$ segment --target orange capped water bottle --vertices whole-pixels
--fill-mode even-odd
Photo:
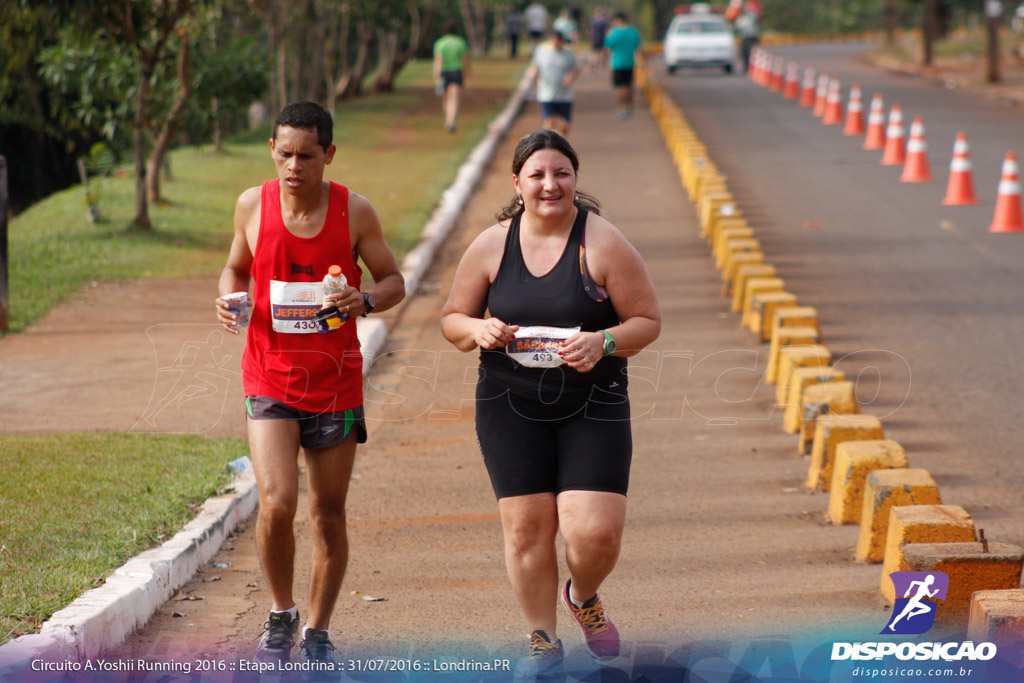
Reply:
[[[331,265],[328,270],[328,274],[324,277],[322,286],[325,295],[339,293],[347,287],[347,280],[340,266],[336,265]]]

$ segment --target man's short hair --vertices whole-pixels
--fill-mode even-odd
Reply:
[[[614,19],[620,20],[625,23],[628,23],[628,16],[626,12],[622,11],[616,11],[613,16]]]
[[[284,106],[278,115],[273,126],[272,137],[276,139],[279,126],[316,131],[318,142],[325,151],[331,146],[333,138],[333,119],[330,113],[319,103],[311,101],[292,102]]]

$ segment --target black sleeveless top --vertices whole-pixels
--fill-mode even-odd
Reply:
[[[529,326],[581,327],[582,331],[598,331],[619,324],[620,320],[603,290],[592,281],[586,269],[585,248],[585,228],[588,212],[581,208],[573,225],[564,251],[556,265],[547,273],[538,277],[529,272],[524,261],[520,244],[520,214],[513,219],[508,230],[503,257],[497,274],[488,291],[487,305],[490,315],[510,324]],[[565,365],[553,368],[530,368],[522,366],[506,354],[505,348],[481,352],[481,375],[508,388],[515,393],[529,396],[589,392],[594,385],[620,382],[620,393],[626,386],[626,358],[611,356],[603,357],[590,372],[581,373]]]

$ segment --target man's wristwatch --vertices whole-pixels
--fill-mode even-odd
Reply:
[[[606,356],[615,352],[617,345],[615,340],[607,330],[601,330],[601,333],[604,335],[605,339],[603,343],[603,355]]]
[[[364,311],[361,317],[365,317],[375,309],[376,305],[376,301],[374,296],[369,293],[363,292],[362,294],[364,306]]]

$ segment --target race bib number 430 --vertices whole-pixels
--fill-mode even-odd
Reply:
[[[317,313],[321,309],[323,293],[321,283],[294,283],[270,280],[270,296],[272,328],[275,332],[286,333],[318,333],[321,327],[314,319]]]
[[[514,338],[506,347],[506,353],[517,362],[525,367],[538,368],[549,368],[558,367],[564,363],[558,353],[561,343],[580,331],[580,327],[566,328],[539,326],[519,327]]]

